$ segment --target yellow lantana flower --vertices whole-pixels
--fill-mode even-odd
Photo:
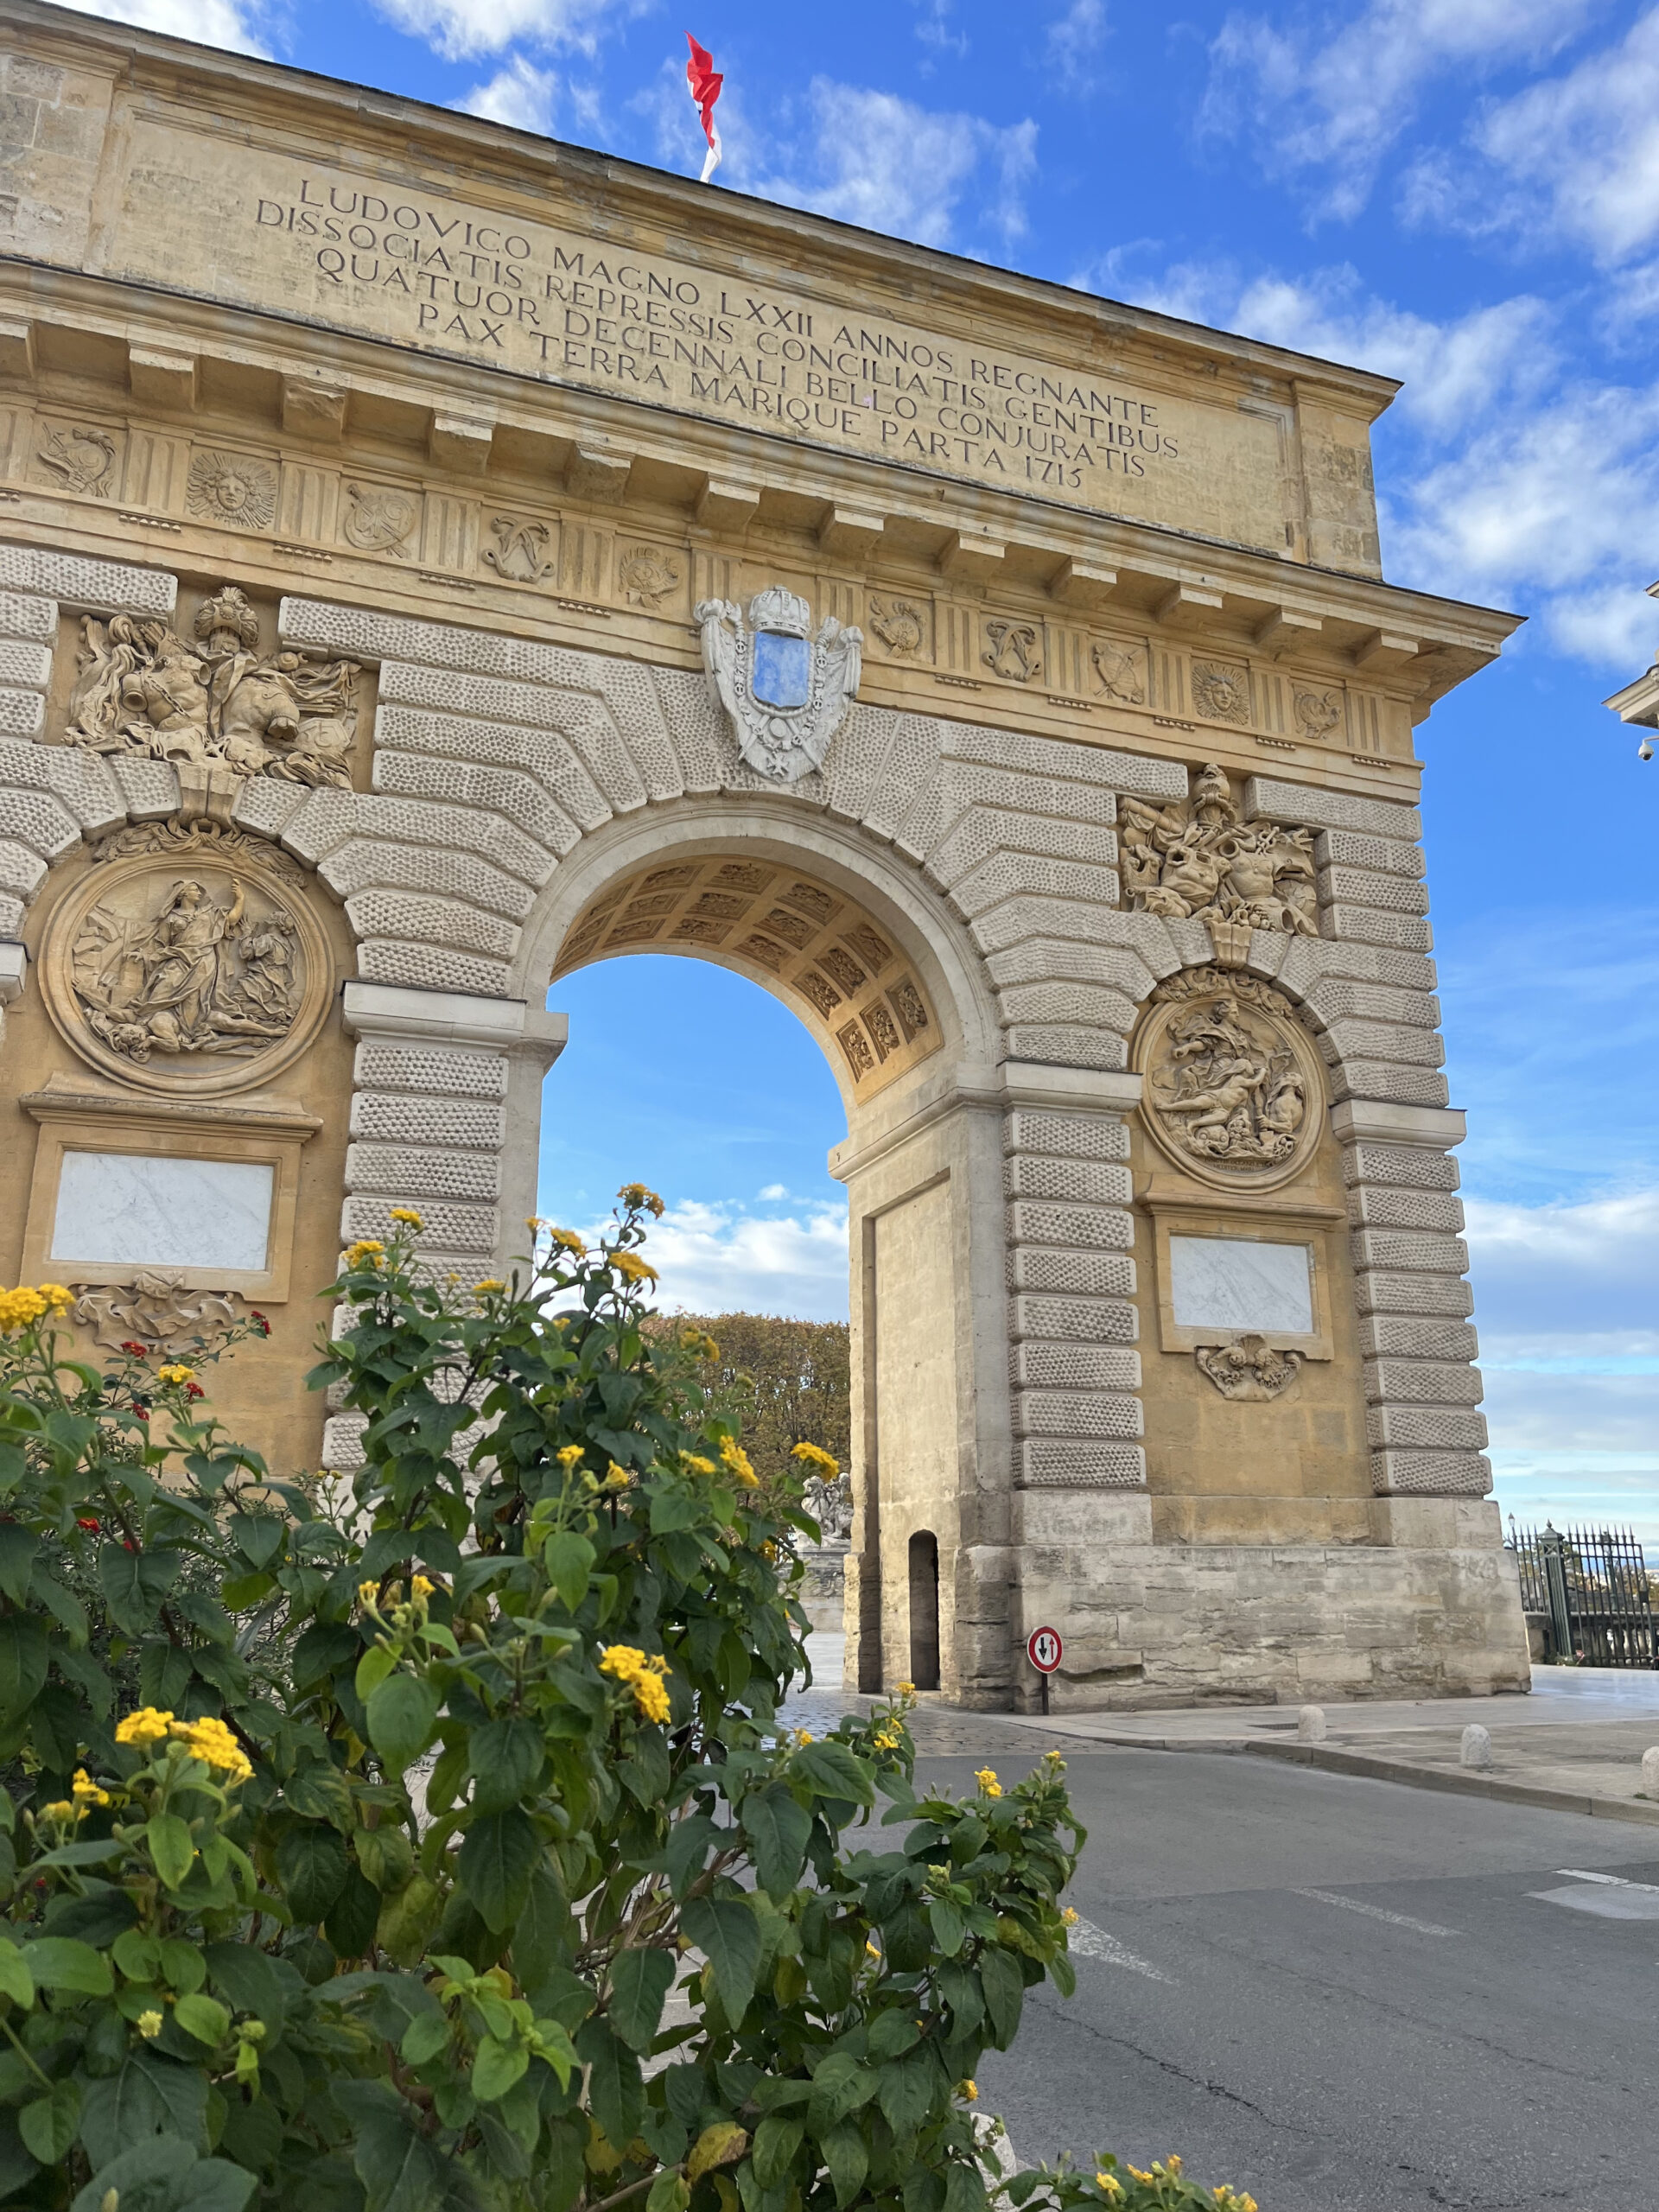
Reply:
[[[486,1296],[504,1291],[507,1286],[500,1279],[486,1278],[475,1282],[473,1287],[473,1294],[475,1299],[481,1300]]]
[[[50,1302],[39,1290],[20,1286],[16,1288],[0,1292],[0,1333],[14,1333],[36,1320],[48,1312]]]
[[[647,1281],[655,1285],[659,1280],[657,1270],[634,1253],[628,1251],[619,1251],[611,1255],[611,1265],[631,1285]]]
[[[683,1466],[689,1471],[702,1475],[711,1475],[715,1472],[715,1463],[702,1455],[683,1452],[681,1458]]]
[[[663,1679],[669,1672],[666,1660],[659,1655],[649,1657],[637,1647],[617,1645],[603,1648],[599,1670],[630,1688],[638,1710],[650,1722],[663,1723],[670,1717],[671,1705]]]
[[[175,1716],[170,1711],[161,1711],[148,1706],[137,1709],[122,1719],[116,1730],[117,1744],[146,1749],[167,1738],[174,1725]]]
[[[642,1183],[632,1182],[621,1186],[618,1195],[624,1206],[632,1211],[649,1211],[655,1218],[660,1218],[665,1210],[664,1200]]]
[[[972,2078],[965,2079],[957,2085],[957,2093],[967,2101],[970,2103],[977,2101],[978,2093],[976,2082]]]
[[[147,2039],[153,2039],[161,2033],[164,2023],[162,2012],[154,2009],[148,2009],[140,2012],[137,2018],[136,2024],[141,2035]]]
[[[393,1207],[389,1210],[389,1218],[394,1223],[408,1226],[418,1231],[423,1229],[423,1216],[412,1208]]]
[[[75,1301],[75,1293],[66,1286],[52,1283],[42,1283],[38,1287],[39,1293],[57,1313],[67,1311]]]
[[[995,1770],[987,1767],[976,1771],[975,1777],[984,1795],[990,1798],[999,1798],[1003,1793]]]
[[[77,1807],[83,1818],[94,1807],[108,1806],[112,1801],[110,1794],[89,1777],[84,1768],[77,1768],[72,1780],[72,1791]]]
[[[725,1467],[746,1487],[759,1487],[760,1479],[747,1456],[734,1439],[727,1438],[721,1446],[721,1459]]]
[[[71,1801],[55,1801],[43,1807],[43,1817],[49,1821],[66,1822],[76,1818],[76,1809]]]
[[[232,1783],[241,1783],[251,1778],[253,1769],[232,1731],[222,1719],[209,1715],[191,1723],[173,1722],[170,1732],[175,1738],[184,1743],[193,1754],[213,1769],[226,1773]]]
[[[557,1463],[567,1471],[578,1464],[584,1455],[585,1447],[579,1444],[572,1443],[560,1449],[556,1455]]]
[[[376,1239],[358,1239],[346,1248],[344,1257],[348,1271],[361,1268],[378,1269],[385,1252],[384,1243]]]
[[[804,1440],[791,1446],[791,1457],[803,1463],[820,1469],[831,1479],[837,1478],[841,1471],[839,1465],[833,1456],[815,1444]]]
[[[1114,2174],[1105,2171],[1096,2171],[1095,2178],[1096,2185],[1109,2198],[1115,2201],[1124,2195],[1122,2184]]]
[[[156,1370],[157,1379],[163,1383],[181,1385],[194,1380],[194,1370],[189,1366],[178,1363],[162,1364]]]

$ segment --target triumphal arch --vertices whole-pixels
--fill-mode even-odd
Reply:
[[[1065,1637],[1061,1704],[1492,1689],[1525,1681],[1525,1637],[1489,1486],[1424,891],[1412,726],[1498,651],[1512,620],[1383,583],[1368,443],[1387,380],[974,264],[413,103],[12,0],[0,94],[0,1269],[71,1284],[83,1342],[188,1344],[254,1308],[271,1325],[215,1382],[228,1419],[283,1466],[352,1464],[354,1433],[302,1387],[340,1242],[417,1205],[442,1265],[477,1281],[523,1249],[561,976],[642,949],[715,960],[779,995],[818,1039],[845,1097],[858,1449],[848,1611],[851,1678],[868,1688],[937,1662],[945,1694],[984,1707],[1031,1699],[1023,1637],[1045,1621]]]

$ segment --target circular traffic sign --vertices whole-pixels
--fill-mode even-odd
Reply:
[[[1060,1665],[1063,1655],[1063,1643],[1058,1632],[1051,1627],[1040,1626],[1033,1630],[1027,1640],[1027,1649],[1031,1665],[1045,1675],[1052,1675]]]

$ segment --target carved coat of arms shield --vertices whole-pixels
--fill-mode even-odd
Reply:
[[[862,633],[827,617],[813,635],[809,602],[781,587],[772,587],[752,598],[746,615],[729,601],[702,601],[693,611],[700,627],[705,665],[721,703],[731,719],[743,760],[770,782],[789,784],[819,768],[855,694],[861,676]]]

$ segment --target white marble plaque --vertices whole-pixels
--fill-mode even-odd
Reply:
[[[51,1253],[54,1262],[259,1272],[266,1268],[275,1171],[272,1164],[69,1151],[62,1158]]]
[[[1294,1335],[1313,1335],[1312,1248],[1301,1243],[1272,1243],[1247,1239],[1172,1236],[1169,1241],[1172,1313],[1177,1326]]]

